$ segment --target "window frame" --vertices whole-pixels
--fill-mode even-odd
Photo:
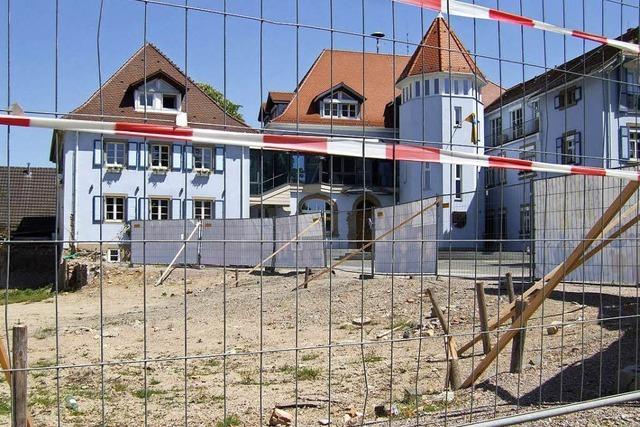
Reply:
[[[520,203],[520,224],[519,235],[521,239],[530,239],[532,234],[531,209],[531,205],[528,203]],[[527,227],[523,227],[526,223]]]
[[[559,91],[558,95],[554,96],[554,108],[557,110],[563,110],[575,106],[582,98],[582,91],[581,86],[570,86],[572,87],[565,88]]]
[[[557,145],[559,145],[560,149],[558,153],[560,156],[560,164],[581,165],[582,148],[581,132],[574,130],[570,131],[566,132],[560,137],[556,139]],[[570,150],[565,150],[569,147],[566,143],[571,143],[572,151],[570,155],[568,152]]]
[[[634,163],[640,162],[640,128],[627,126],[628,131],[628,144],[629,156],[627,160],[630,162],[636,162]],[[632,142],[636,146],[632,151]],[[632,138],[632,134],[636,134],[636,138]]]
[[[201,171],[212,171],[214,168],[214,153],[212,147],[194,145],[192,150],[193,160],[193,167],[196,171],[200,170]],[[209,153],[209,162],[208,167],[202,159],[200,159],[201,166],[197,165],[198,161],[197,156],[198,158],[197,151],[203,152],[208,151]]]
[[[462,116],[463,115],[462,110],[462,106],[454,106],[454,123],[453,127],[456,128],[461,128],[463,119]]]
[[[110,140],[105,140],[103,150],[104,155],[103,162],[104,166],[119,167],[124,167],[127,162],[127,146],[124,141]],[[121,146],[122,150],[122,162],[115,161],[117,162],[109,162],[109,151],[108,146]],[[117,158],[117,152],[116,155]]]
[[[171,166],[171,154],[170,145],[166,144],[150,144],[149,151],[149,164],[151,168],[155,169],[159,169],[168,170]],[[160,164],[154,164],[154,151],[155,147],[161,149],[159,153],[160,157]],[[166,165],[162,165],[162,149],[166,149]]]
[[[108,248],[107,251],[107,262],[113,263],[117,263],[121,261],[121,254],[120,249],[116,248]],[[115,251],[116,255],[116,260],[112,259],[112,255]]]
[[[149,220],[167,220],[171,219],[171,213],[170,209],[171,199],[163,197],[150,197],[149,200]],[[166,203],[166,218],[162,218],[162,206],[160,206],[160,203]],[[154,203],[158,203],[158,206],[154,207]],[[155,209],[158,212],[154,212]]]
[[[193,210],[192,214],[194,219],[203,220],[210,220],[215,218],[215,199],[202,199],[198,198],[193,200]],[[208,209],[204,204],[209,204],[208,211],[209,209],[209,213],[208,217],[202,214]],[[199,207],[198,204],[203,204]],[[197,211],[200,210],[200,212]]]
[[[462,165],[458,164],[454,166],[454,201],[462,201],[463,197],[463,172]]]
[[[122,195],[115,194],[103,195],[104,223],[120,223],[125,222],[126,214],[125,210],[126,208],[126,196]],[[118,208],[118,204],[121,204],[121,211],[119,212]],[[121,203],[117,203],[119,199]],[[114,216],[110,219],[109,216]]]

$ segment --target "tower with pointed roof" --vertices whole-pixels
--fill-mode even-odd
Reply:
[[[484,112],[481,89],[489,83],[463,44],[442,16],[438,16],[432,23],[397,80],[397,86],[401,93],[401,104],[399,108],[399,134],[401,143],[433,146],[447,150],[483,153],[483,142],[477,135],[483,135],[481,126]],[[482,215],[482,194],[475,194],[478,188],[480,171],[473,167],[403,162],[400,166],[400,202],[407,202],[437,195],[444,195],[441,231],[441,239],[468,240],[454,243],[453,247],[465,247],[473,244],[472,239],[476,238],[476,222],[481,226],[483,221],[476,221],[476,215]]]

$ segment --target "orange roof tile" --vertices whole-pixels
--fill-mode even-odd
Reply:
[[[480,79],[487,80],[477,66],[461,41],[454,32],[450,29],[445,20],[441,17],[437,17],[432,23],[423,38],[420,44],[412,56],[397,81],[399,81],[409,76],[420,75],[424,73],[447,72],[477,74]]]
[[[324,49],[300,83],[295,93],[284,112],[271,122],[276,123],[293,123],[335,125],[385,127],[394,127],[393,118],[393,109],[388,106],[400,94],[395,84],[397,78],[406,65],[410,57],[396,55],[349,51],[332,50]],[[321,117],[318,104],[314,99],[320,94],[330,89],[341,82],[363,96],[364,100],[360,119],[333,119]]]

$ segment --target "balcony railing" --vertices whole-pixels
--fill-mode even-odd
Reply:
[[[538,117],[530,120],[519,123],[509,128],[502,129],[500,133],[488,133],[486,139],[490,146],[496,146],[504,144],[530,135],[539,132],[539,121]]]

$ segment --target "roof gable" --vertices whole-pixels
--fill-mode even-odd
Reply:
[[[313,102],[316,102],[326,97],[339,92],[343,92],[347,94],[352,98],[357,101],[362,102],[365,100],[364,96],[359,93],[353,89],[343,82],[341,82],[336,85],[332,87],[321,93],[314,98]]]
[[[165,55],[150,42],[142,47],[131,57],[84,103],[69,114],[69,118],[100,118],[106,121],[127,120],[145,120],[145,113],[135,110],[133,95],[134,88],[155,78],[161,78],[187,95],[182,98],[182,111],[186,111],[189,125],[193,127],[211,127],[221,129],[233,129],[240,130],[247,129],[248,125],[230,116],[224,112],[223,108],[204,92],[189,78]],[[147,112],[146,116],[147,122],[152,123],[173,124],[173,117],[166,114]]]
[[[457,36],[450,28],[442,17],[437,17],[432,23],[398,79],[398,82],[409,76],[419,75],[427,73],[444,72],[449,72],[475,74],[481,79],[486,81],[485,77],[476,64],[461,41]]]

